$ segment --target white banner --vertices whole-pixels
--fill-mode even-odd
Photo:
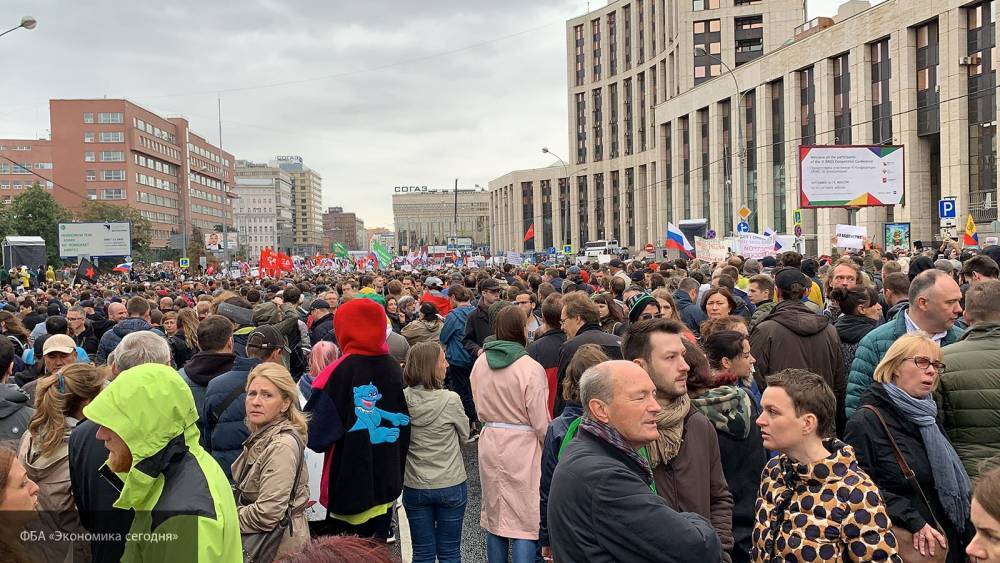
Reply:
[[[768,256],[772,256],[775,254],[774,247],[774,241],[772,237],[753,233],[741,233],[739,237],[740,241],[740,254],[746,259],[759,259]]]
[[[882,146],[804,146],[799,149],[801,174],[800,181],[802,208],[857,206],[861,207],[902,204],[904,188],[903,146]]]
[[[74,258],[78,256],[103,257],[132,256],[131,239],[131,223],[125,222],[119,222],[97,223],[89,222],[87,223],[59,223],[58,228],[58,241],[60,257],[67,258]]]
[[[725,241],[721,239],[706,239],[696,236],[694,239],[695,252],[698,259],[704,260],[710,262],[722,262],[728,259],[729,253],[729,248]]]
[[[867,235],[865,227],[849,225],[836,224],[836,245],[838,248],[853,249],[862,249],[864,246],[864,240]]]

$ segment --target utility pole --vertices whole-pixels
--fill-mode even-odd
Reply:
[[[454,204],[453,227],[453,236],[457,238],[458,236],[458,223],[457,219],[458,209],[458,180],[456,177],[454,187]],[[457,240],[456,241],[457,246]]]

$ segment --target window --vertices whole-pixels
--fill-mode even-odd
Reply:
[[[121,151],[101,151],[101,162],[124,162],[124,153]]]
[[[83,115],[83,122],[86,124],[90,124],[94,123],[94,114],[90,112],[85,112]]]
[[[893,138],[892,123],[892,111],[889,88],[891,76],[891,62],[889,54],[889,39],[885,39],[869,45],[871,58],[872,84],[872,141],[876,144],[891,143]]]
[[[106,188],[102,190],[101,199],[106,200],[122,200],[126,199],[126,190],[123,188]]]
[[[117,143],[124,142],[124,136],[123,132],[117,131],[112,132],[100,132],[100,143]]]
[[[101,176],[103,181],[125,181],[125,171],[120,169],[116,169],[110,170],[106,169],[101,171],[102,172]]]
[[[84,142],[87,143],[93,143],[95,140],[95,134],[92,132],[85,132],[84,135]]]
[[[31,174],[32,167],[32,163],[26,163],[22,164],[14,163],[12,166],[11,174]]]
[[[91,151],[87,151],[85,152],[84,161],[87,162],[93,162],[97,159],[95,157],[95,152]]]
[[[834,144],[848,145],[852,143],[850,97],[850,88],[849,55],[845,53],[832,59],[833,71],[834,103]]]
[[[94,170],[87,170],[86,173],[86,181],[96,181],[97,177],[96,171]]]
[[[53,164],[48,162],[38,162],[34,164],[34,168],[37,170],[41,169],[42,170],[50,170],[53,168]]]
[[[102,112],[98,114],[98,123],[105,124],[116,124],[123,123],[123,114],[120,112]]]
[[[575,84],[578,86],[583,85],[584,81],[584,61],[585,57],[584,52],[584,33],[582,24],[574,27],[575,41]]]

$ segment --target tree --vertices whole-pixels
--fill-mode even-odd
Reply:
[[[0,210],[0,235],[37,236],[43,238],[46,244],[47,259],[50,266],[60,262],[58,244],[58,223],[70,221],[72,214],[57,203],[49,192],[41,187],[37,181],[29,189],[13,199],[11,203]]]
[[[188,244],[186,257],[188,257],[190,261],[192,269],[197,268],[201,257],[206,256],[211,262],[211,256],[207,256],[203,232],[200,227],[194,226],[192,229]]]
[[[81,210],[76,213],[76,219],[80,221],[99,222],[130,222],[132,226],[132,251],[135,256],[145,257],[149,250],[152,236],[152,225],[149,220],[143,218],[138,210],[129,207],[114,205],[97,201],[88,200],[84,202]]]

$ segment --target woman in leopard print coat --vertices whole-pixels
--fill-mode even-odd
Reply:
[[[823,439],[822,435],[832,428],[836,403],[832,390],[819,376],[807,371],[789,369],[768,377],[766,389],[762,397],[762,413],[757,422],[766,448],[779,451],[780,455],[770,460],[765,467],[755,508],[756,523],[752,536],[752,560],[758,563],[799,562],[840,562],[899,561],[896,542],[881,494],[870,478],[859,467],[852,448],[837,439]]]

